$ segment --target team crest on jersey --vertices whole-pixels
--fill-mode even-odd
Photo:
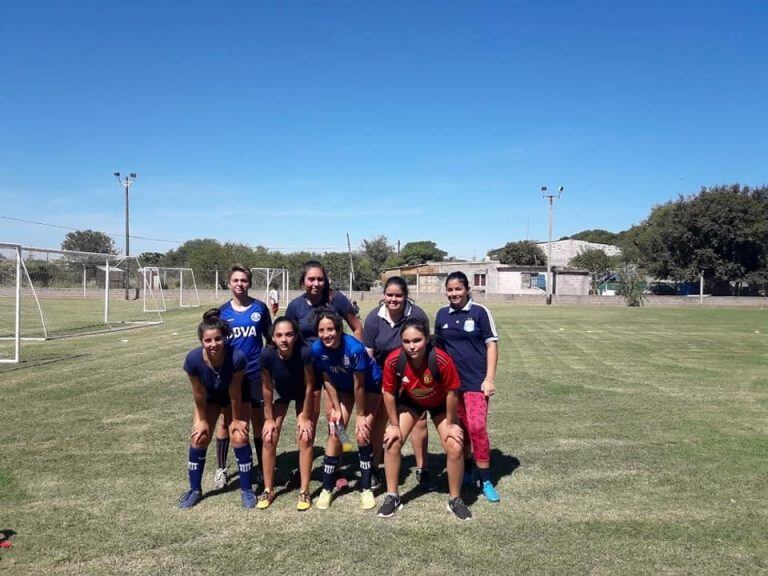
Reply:
[[[261,316],[260,312],[253,312],[250,317],[253,322],[257,322],[260,321],[261,317]]]
[[[424,384],[427,386],[431,385],[433,381],[431,374],[425,372],[422,379]]]
[[[350,358],[345,354],[343,357],[343,364],[345,368],[348,368],[350,366],[351,362],[350,363]]]

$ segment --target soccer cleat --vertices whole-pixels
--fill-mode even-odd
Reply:
[[[310,509],[311,505],[311,498],[309,492],[299,492],[299,499],[297,505],[297,511],[305,511]]]
[[[451,512],[458,518],[461,520],[466,520],[471,519],[472,515],[469,509],[463,501],[461,497],[457,497],[449,499],[447,508]]]
[[[416,472],[417,482],[420,488],[425,491],[429,492],[438,490],[437,488],[431,480],[430,474],[428,469],[424,470],[417,467]]]
[[[324,510],[329,508],[331,504],[332,498],[332,492],[323,488],[318,498],[316,503],[316,507],[321,510]]]
[[[257,504],[257,500],[256,496],[252,490],[242,490],[241,493],[241,501],[243,508],[248,509],[254,508]]]
[[[226,467],[224,468],[217,468],[214,474],[212,486],[213,490],[221,490],[225,488],[228,482],[228,471]]]
[[[384,501],[378,511],[378,517],[383,518],[391,518],[397,511],[401,510],[403,506],[398,495],[387,493],[385,497]]]
[[[188,509],[193,507],[199,503],[202,498],[202,492],[199,490],[189,490],[180,497],[179,502],[179,509]]]
[[[375,498],[373,493],[371,489],[364,489],[361,493],[361,509],[366,510],[371,509],[375,507]]]
[[[482,491],[487,501],[492,502],[500,502],[500,497],[498,493],[495,488],[489,480],[487,480],[482,483]]]
[[[257,505],[255,506],[259,509],[266,509],[272,504],[276,497],[276,493],[275,490],[265,490],[259,495]]]

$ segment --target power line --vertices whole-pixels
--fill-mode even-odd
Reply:
[[[259,244],[258,246],[268,250],[279,251],[288,250],[329,251],[333,250],[346,251],[346,246],[336,245],[332,246],[302,245],[266,246]],[[83,230],[82,229],[73,227],[32,220],[3,215],[0,215],[0,219],[28,224],[32,224],[52,228],[73,231]],[[183,245],[186,241],[173,240],[140,236],[133,234],[132,238],[150,241],[161,242]],[[108,236],[118,238],[124,238],[125,234],[98,231]]]

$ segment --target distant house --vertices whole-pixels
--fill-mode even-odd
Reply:
[[[392,276],[403,276],[417,293],[441,293],[444,288],[445,279],[450,272],[461,271],[468,277],[472,291],[478,293],[505,295],[520,295],[525,294],[544,295],[546,286],[546,266],[505,265],[496,260],[485,261],[461,261],[429,262],[420,265],[404,266],[385,270],[382,274],[382,282]],[[553,293],[567,295],[585,295],[589,293],[590,277],[587,271],[563,268],[555,268]]]

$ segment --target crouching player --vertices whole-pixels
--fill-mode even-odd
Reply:
[[[401,328],[402,346],[389,354],[384,364],[382,388],[383,399],[388,421],[384,436],[384,456],[387,491],[385,499],[378,512],[378,516],[385,518],[393,516],[402,506],[398,492],[402,445],[420,418],[428,411],[436,428],[446,455],[449,490],[448,509],[461,520],[471,519],[471,513],[460,496],[464,469],[463,454],[463,432],[457,417],[458,391],[460,384],[456,368],[450,356],[430,343],[428,323],[420,318],[407,318]]]
[[[371,443],[371,427],[381,396],[381,377],[379,367],[366,351],[362,343],[349,334],[344,334],[341,317],[331,312],[323,312],[317,317],[316,326],[318,339],[312,345],[312,354],[315,365],[322,375],[328,400],[326,404],[328,421],[334,425],[331,429],[326,447],[323,470],[323,488],[317,500],[317,509],[326,509],[331,505],[336,473],[342,451],[342,445],[336,432],[338,423],[347,428],[354,406],[355,414],[355,431],[360,465],[361,509],[375,508],[375,500],[371,485],[373,451]]]
[[[265,421],[263,427],[263,455],[264,491],[259,497],[257,508],[266,510],[275,499],[274,483],[276,452],[282,427],[290,402],[294,400],[297,419],[297,441],[299,449],[299,464],[301,484],[297,508],[300,512],[311,508],[309,485],[313,454],[313,424],[314,372],[310,348],[302,341],[296,321],[283,317],[276,318],[271,330],[271,343],[260,351],[261,371]]]
[[[184,369],[191,383],[194,402],[193,424],[190,439],[188,466],[190,489],[180,497],[179,507],[183,509],[194,507],[202,498],[201,483],[208,445],[211,439],[211,433],[220,415],[224,414],[225,423],[228,427],[238,465],[242,504],[244,508],[252,508],[257,504],[251,485],[252,453],[248,438],[248,418],[250,414],[250,391],[248,386],[243,384],[247,361],[242,353],[228,344],[229,325],[220,318],[218,308],[206,312],[197,330],[201,346],[189,352],[184,363]]]

